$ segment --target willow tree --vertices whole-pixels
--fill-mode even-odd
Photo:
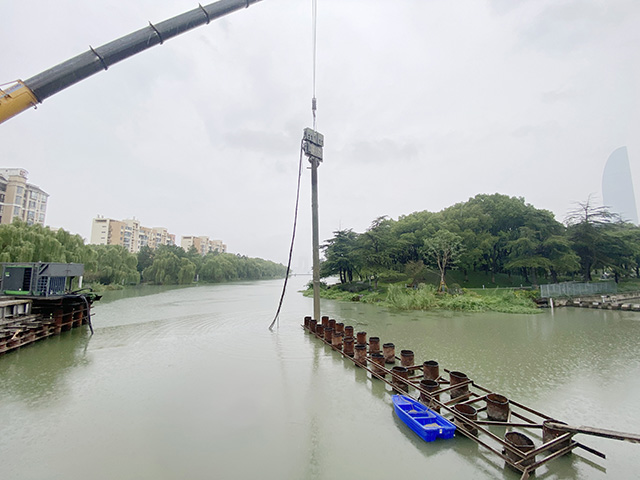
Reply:
[[[182,284],[189,284],[193,282],[196,272],[196,267],[189,259],[180,257],[171,251],[165,250],[155,256],[152,264],[143,270],[143,280],[159,285]]]
[[[85,277],[88,282],[98,282],[105,285],[112,284],[138,284],[140,280],[140,275],[136,268],[137,264],[137,257],[125,248],[119,245],[91,245],[88,247],[93,250],[95,257],[95,266],[89,270],[85,270]]]

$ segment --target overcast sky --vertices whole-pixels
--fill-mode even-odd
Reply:
[[[318,0],[317,129],[325,135],[325,160],[319,170],[321,242],[341,227],[363,232],[378,215],[394,217],[422,210],[437,211],[481,193],[521,196],[536,207],[551,210],[561,222],[574,203],[601,192],[602,171],[611,151],[627,145],[636,192],[640,192],[640,54],[640,3],[636,0],[456,0]],[[191,31],[122,62],[47,99],[43,104],[0,125],[1,167],[21,167],[29,170],[29,180],[50,194],[46,223],[89,238],[92,218],[98,215],[118,219],[136,217],[144,226],[164,226],[177,236],[204,235],[227,242],[229,251],[286,263],[293,219],[300,141],[304,127],[311,126],[312,67],[311,0],[266,0]],[[30,77],[88,49],[197,7],[194,0],[57,0],[28,0],[2,3],[0,84]],[[310,173],[305,168],[294,267],[298,271],[310,268]]]

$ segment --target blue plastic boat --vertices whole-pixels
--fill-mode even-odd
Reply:
[[[393,395],[392,398],[395,411],[399,418],[410,428],[424,440],[428,442],[436,440],[436,438],[449,439],[453,437],[456,429],[455,425],[448,420],[419,402],[409,397],[401,395]]]

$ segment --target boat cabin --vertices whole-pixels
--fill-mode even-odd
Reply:
[[[26,296],[49,297],[61,296],[70,291],[73,279],[77,277],[81,279],[84,272],[84,265],[73,263],[48,263],[39,262],[35,263],[2,263],[2,276],[0,280],[0,293],[4,295],[17,296]]]

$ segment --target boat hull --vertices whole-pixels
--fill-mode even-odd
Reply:
[[[402,395],[393,395],[392,398],[395,411],[399,419],[403,421],[407,426],[426,442],[431,442],[438,438],[443,439],[449,439],[453,437],[456,429],[455,425],[448,420],[419,402],[409,397]]]

